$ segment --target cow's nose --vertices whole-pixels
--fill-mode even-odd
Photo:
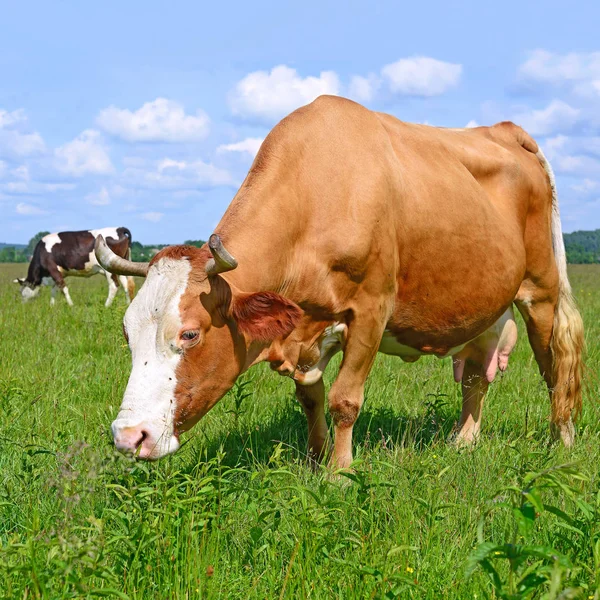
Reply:
[[[147,420],[138,423],[133,425],[124,419],[116,419],[112,425],[112,429],[115,446],[120,451],[127,454],[133,454],[137,457],[144,460],[155,460],[174,452],[180,447],[178,435],[165,426],[165,422],[161,422],[159,427]]]
[[[115,429],[114,434],[114,440],[116,448],[121,452],[131,454],[135,453],[138,449],[143,450],[144,443],[149,437],[148,431],[142,426]]]

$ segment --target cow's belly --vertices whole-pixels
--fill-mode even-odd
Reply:
[[[90,277],[99,273],[103,272],[102,268],[97,264],[88,266],[86,263],[85,268],[80,270],[68,269],[59,266],[58,269],[63,277]]]
[[[390,330],[385,330],[378,349],[381,353],[397,356],[407,362],[413,362],[426,355],[433,355],[439,358],[453,357],[454,376],[457,381],[461,380],[466,361],[470,360],[479,364],[490,382],[494,379],[498,369],[503,371],[507,368],[508,358],[517,341],[517,329],[511,305],[495,323],[480,335],[460,345],[436,351],[419,349],[400,343]],[[317,361],[312,364],[296,368],[293,378],[302,385],[312,385],[320,379],[328,363],[335,354],[344,348],[348,328],[345,324],[336,322],[324,330],[319,343],[320,355]]]
[[[389,330],[385,330],[379,346],[378,352],[389,355],[398,356],[408,362],[413,362],[422,356],[433,354],[439,358],[443,358],[457,354],[466,346],[468,342],[458,346],[450,348],[446,351],[442,352],[425,352],[399,342],[394,334]]]

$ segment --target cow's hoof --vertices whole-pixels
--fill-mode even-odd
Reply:
[[[574,445],[575,435],[575,430],[573,422],[570,418],[567,422],[555,423],[551,423],[550,427],[552,438],[557,441],[560,440],[566,448],[570,448]]]
[[[479,438],[479,434],[475,434],[474,432],[470,432],[455,430],[449,436],[447,441],[449,445],[454,447],[458,449],[467,448],[473,448],[476,444]]]

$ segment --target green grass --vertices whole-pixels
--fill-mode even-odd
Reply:
[[[200,598],[598,598],[600,581],[600,428],[598,411],[600,352],[600,267],[576,266],[569,270],[586,326],[588,372],[583,414],[575,447],[569,451],[550,443],[548,432],[549,401],[520,323],[520,339],[506,374],[493,383],[485,406],[482,439],[473,450],[456,450],[445,441],[460,411],[459,385],[454,384],[449,360],[423,359],[411,366],[391,357],[379,356],[367,385],[366,401],[355,430],[356,473],[336,479],[310,470],[305,461],[306,427],[303,413],[293,398],[293,384],[261,365],[248,373],[238,393],[250,392],[235,415],[235,389],[187,435],[180,453],[154,464],[137,463],[114,452],[109,427],[116,414],[130,370],[130,358],[120,328],[126,301],[121,291],[111,310],[103,307],[106,291],[104,278],[68,281],[75,307],[69,310],[63,298],[51,309],[46,288],[35,301],[23,306],[11,278],[25,273],[24,265],[0,265],[0,598],[92,598],[97,596],[135,599]],[[327,382],[334,376],[339,361],[329,367]]]

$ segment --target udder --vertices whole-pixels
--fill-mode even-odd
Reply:
[[[471,341],[459,352],[453,358],[454,377],[456,382],[461,382],[466,361],[470,360],[475,363],[481,365],[489,382],[493,382],[498,369],[505,371],[508,365],[509,356],[516,344],[517,338],[517,327],[511,306],[495,324],[478,337]]]

